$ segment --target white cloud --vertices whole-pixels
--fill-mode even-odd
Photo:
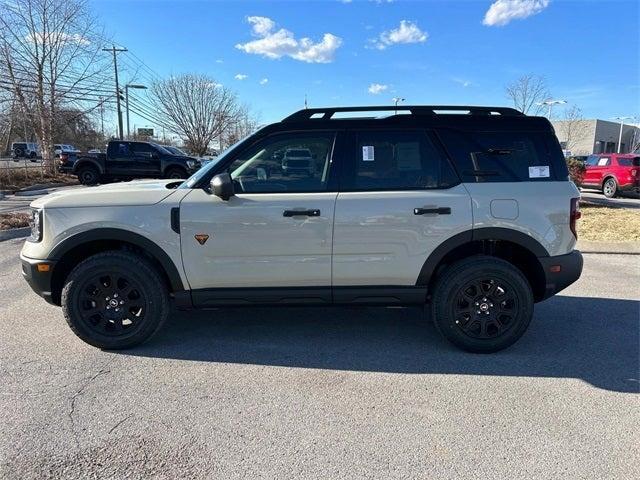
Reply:
[[[472,85],[472,82],[468,80],[460,78],[455,77],[451,79],[453,82],[457,83],[463,87],[468,87]]]
[[[220,64],[224,63],[223,59],[216,59],[215,62],[216,63]]]
[[[259,81],[260,86],[261,85],[264,85],[268,83],[269,82],[268,78],[264,78]]]
[[[43,44],[44,42],[51,43],[57,43],[61,44],[66,43],[74,43],[80,45],[89,45],[91,42],[86,38],[79,34],[68,34],[64,32],[50,32],[46,34],[40,32],[34,33],[36,34],[31,33],[25,36],[25,40],[30,43],[34,43]]]
[[[388,89],[388,85],[376,83],[372,83],[368,88],[368,92],[375,95],[379,94],[387,90]]]
[[[370,40],[374,47],[380,50],[383,50],[392,45],[401,44],[422,43],[426,41],[428,37],[428,33],[420,29],[416,23],[406,20],[402,20],[398,28],[382,32],[377,39]]]
[[[261,55],[270,59],[278,59],[285,56],[308,63],[329,63],[333,60],[335,52],[342,44],[342,39],[330,33],[325,33],[321,41],[316,43],[306,37],[297,40],[293,33],[283,28],[276,31],[276,25],[274,21],[266,17],[250,16],[246,19],[252,26],[252,33],[258,39],[242,44],[237,44],[235,47],[247,53]]]
[[[245,78],[248,78],[248,75],[244,74],[237,74],[233,77],[237,80],[241,80],[240,81],[247,79]]]
[[[549,0],[496,0],[489,8],[486,12],[482,23],[487,26],[504,26],[513,20],[526,18],[539,13],[549,5]]]

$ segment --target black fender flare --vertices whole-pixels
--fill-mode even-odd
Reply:
[[[423,265],[415,285],[428,285],[431,278],[434,274],[437,267],[444,257],[453,250],[467,243],[482,240],[499,240],[508,241],[519,245],[533,253],[537,257],[548,257],[549,253],[543,245],[531,236],[519,231],[511,229],[498,227],[485,227],[464,231],[453,236],[441,243],[429,256]]]
[[[59,243],[53,248],[49,256],[52,260],[59,260],[67,253],[73,249],[83,244],[98,240],[112,240],[125,242],[136,246],[146,252],[159,262],[169,280],[172,291],[175,292],[184,290],[184,286],[177,267],[171,259],[162,248],[152,241],[136,233],[118,228],[99,228],[75,234]]]
[[[79,158],[73,165],[73,173],[77,173],[79,169],[83,166],[87,164],[91,164],[97,168],[100,174],[104,174],[104,167],[97,161],[93,159],[83,158]]]

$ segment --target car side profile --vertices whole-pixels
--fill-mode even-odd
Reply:
[[[640,155],[636,154],[620,154],[611,153],[607,154],[596,154],[588,156],[585,162],[586,169],[584,178],[581,184],[582,187],[595,188],[603,192],[606,197],[612,198],[622,192],[629,192],[640,194]]]
[[[247,137],[185,181],[170,180],[135,181],[48,195],[32,203],[32,234],[20,252],[24,277],[34,290],[52,304],[61,306],[69,326],[83,341],[103,349],[129,348],[150,338],[168,318],[171,304],[180,309],[204,309],[225,306],[343,305],[424,306],[440,333],[457,347],[474,352],[492,352],[508,347],[524,334],[532,318],[534,303],[547,299],[580,278],[583,256],[575,250],[579,192],[570,180],[559,143],[547,118],[526,116],[510,108],[447,106],[384,107],[304,109]],[[284,151],[307,149],[315,163],[312,175],[285,175],[281,167]]]
[[[22,158],[29,159],[33,162],[36,162],[39,155],[40,155],[40,151],[39,147],[37,143],[29,142],[13,142],[11,146],[11,151],[14,161],[18,161]]]
[[[156,178],[185,179],[199,169],[201,165],[197,159],[183,155],[177,155],[152,142],[127,141],[115,140],[108,143],[106,153],[90,153],[75,156],[61,155],[58,160],[58,171],[76,175],[81,183],[85,185],[94,185],[98,183],[106,183],[113,180],[117,180],[141,178]]]

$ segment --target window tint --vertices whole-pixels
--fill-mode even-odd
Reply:
[[[128,143],[122,143],[110,142],[108,146],[108,154],[112,156],[130,156],[130,147]]]
[[[632,158],[618,158],[618,164],[621,166],[629,167],[633,166],[637,167],[640,166],[640,157],[634,157]]]
[[[152,146],[148,144],[144,143],[134,143],[132,144],[131,145],[131,150],[135,153],[157,153],[157,150]]]
[[[444,129],[439,131],[441,138],[454,161],[459,173],[465,182],[499,182],[542,181],[566,179],[567,169],[565,160],[557,140],[551,140],[544,133],[524,132],[466,132]]]
[[[238,192],[253,193],[303,192],[315,192],[326,191],[329,178],[330,159],[334,138],[334,133],[310,133],[308,134],[281,134],[267,138],[240,154],[232,163],[228,169]]]
[[[441,151],[434,146],[427,133],[420,131],[370,131],[356,133],[355,166],[348,189],[361,191],[380,190],[398,190],[448,188],[458,183],[455,173]]]
[[[596,166],[598,163],[600,157],[597,155],[591,155],[589,156],[588,156],[585,162],[586,165],[589,166]]]

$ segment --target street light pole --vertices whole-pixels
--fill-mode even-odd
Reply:
[[[633,117],[627,116],[622,116],[618,117],[613,118],[620,121],[620,125],[618,142],[617,153],[622,153],[621,150],[621,143],[623,131],[624,121],[627,119],[633,119]]]
[[[547,99],[547,100],[540,102],[535,103],[540,106],[544,105],[548,107],[548,112],[547,117],[550,121],[551,119],[552,108],[554,106],[552,105],[565,104],[568,102],[565,100],[559,100]]]
[[[128,95],[129,88],[138,89],[146,89],[147,87],[143,85],[133,84],[128,84],[126,85],[125,86],[125,99],[126,117],[127,135],[127,139],[131,138],[130,137],[129,108],[129,93]]]
[[[397,97],[392,98],[392,100],[393,101],[394,101],[395,110],[394,111],[394,115],[397,115],[397,107],[399,102],[405,101],[405,98]]]

